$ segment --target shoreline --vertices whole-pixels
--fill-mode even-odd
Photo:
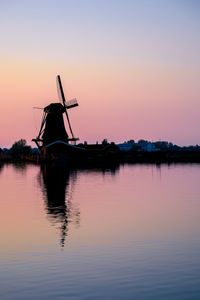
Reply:
[[[157,164],[166,163],[200,163],[200,150],[192,151],[186,151],[180,150],[182,151],[154,151],[150,152],[144,151],[134,151],[124,152],[120,151],[116,158],[115,155],[108,158],[107,159],[103,157],[91,159],[87,161],[82,162],[77,160],[72,162],[72,165],[85,165],[85,167],[89,166],[93,164],[101,165],[103,166],[110,163],[114,164],[133,163],[153,163]],[[40,165],[43,164],[51,164],[57,160],[45,160],[38,154],[21,154],[17,155],[5,154],[0,153],[0,163],[32,163]],[[66,163],[65,158],[59,161],[61,165]]]

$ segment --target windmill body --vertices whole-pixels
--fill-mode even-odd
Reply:
[[[66,131],[64,123],[63,114],[65,110],[64,109],[63,105],[59,103],[51,103],[51,104],[44,108],[46,115],[45,125],[44,132],[42,135],[43,143],[44,146],[49,145],[47,144],[57,141],[55,140],[60,140],[64,142],[68,143],[68,139],[69,137]]]

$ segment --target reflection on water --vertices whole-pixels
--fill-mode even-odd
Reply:
[[[119,168],[115,164],[111,167],[107,168],[101,168],[77,170],[69,170],[60,166],[52,165],[42,165],[38,178],[44,197],[46,210],[48,218],[52,224],[56,226],[59,230],[60,234],[60,244],[62,248],[65,246],[66,237],[68,236],[69,232],[69,223],[73,223],[79,226],[80,224],[80,210],[73,201],[73,195],[76,185],[77,173],[102,173],[103,176],[109,173],[114,176]]]
[[[3,170],[4,166],[4,164],[0,162],[0,174]]]
[[[6,300],[23,299],[46,299],[50,300],[59,299],[90,299],[99,300],[103,299],[172,300],[181,300],[200,299],[200,188],[199,182],[200,174],[200,165],[124,165],[119,168],[112,168],[69,171],[51,166],[13,165],[5,164],[5,166],[0,165],[0,188],[1,192],[0,203],[0,268],[0,299]]]
[[[27,163],[23,162],[16,162],[12,164],[14,169],[18,172],[18,173],[25,174],[28,167]]]
[[[76,172],[71,172],[65,168],[49,165],[42,165],[39,180],[41,185],[45,201],[46,211],[50,221],[60,229],[60,241],[61,247],[64,247],[65,243],[66,236],[68,235],[68,224],[73,221],[78,225],[79,223],[80,212],[79,212],[78,208],[75,209],[72,202],[73,192],[75,186],[76,178]]]

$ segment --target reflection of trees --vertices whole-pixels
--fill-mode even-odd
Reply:
[[[0,174],[2,172],[4,167],[4,163],[1,163],[0,161]]]
[[[12,165],[16,172],[23,174],[25,174],[27,170],[27,166],[28,166],[26,162],[16,162],[12,163]]]
[[[74,221],[79,225],[79,216],[80,214],[78,209],[76,209],[72,203],[73,189],[75,185],[76,181],[76,172],[70,172],[64,168],[49,165],[45,165],[41,167],[41,184],[43,189],[43,193],[45,197],[45,201],[47,214],[52,224],[56,225],[60,230],[60,241],[61,247],[64,247],[66,236],[68,236],[68,226],[70,222]]]

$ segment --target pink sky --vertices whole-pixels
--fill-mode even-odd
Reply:
[[[1,107],[0,118],[1,134],[0,147],[10,147],[14,141],[24,137],[30,145],[32,137],[36,137],[43,111],[33,110],[33,106],[43,107],[58,99],[55,80],[57,74],[61,75],[67,99],[77,97],[80,106],[70,112],[73,129],[80,141],[99,142],[106,138],[110,141],[120,142],[130,139],[167,140],[180,145],[200,144],[200,138],[198,130],[200,111],[200,66],[199,53],[200,47],[199,28],[200,24],[199,11],[199,6],[192,1],[169,1],[165,3],[161,1],[153,0],[150,7],[147,1],[109,1],[109,5],[106,1],[85,1],[84,5],[78,1],[78,5],[73,4],[69,1],[59,1],[58,5],[45,1],[39,5],[40,1],[31,1],[16,0],[0,6],[2,46],[0,50],[0,87]],[[68,19],[65,15],[66,10]]]

